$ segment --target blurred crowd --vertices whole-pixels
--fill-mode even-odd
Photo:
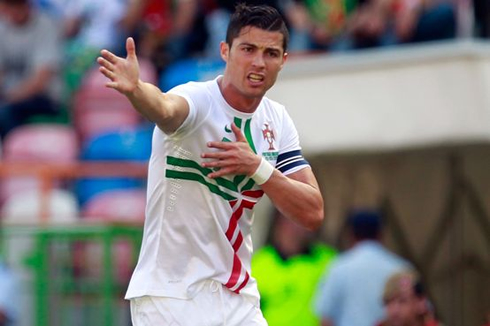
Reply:
[[[160,77],[172,69],[172,65],[184,60],[219,61],[219,44],[225,37],[226,26],[230,15],[238,1],[204,0],[79,0],[75,1],[59,0],[0,0],[0,30],[3,42],[0,46],[0,137],[4,137],[10,130],[36,116],[59,116],[62,109],[69,110],[73,94],[77,91],[87,71],[92,67],[101,49],[105,48],[124,56],[124,39],[129,36],[135,37],[139,58],[150,61]],[[278,8],[288,23],[291,36],[289,54],[343,51],[452,38],[457,35],[457,0],[249,0],[250,4],[267,4]],[[474,29],[483,36],[486,32],[485,24],[481,22],[485,17],[478,0],[479,10],[475,16],[478,27]]]
[[[428,290],[423,282],[423,278],[411,262],[393,252],[384,245],[384,218],[378,210],[357,208],[346,214],[345,235],[347,246],[343,248],[335,248],[320,240],[319,234],[303,229],[277,212],[273,216],[269,237],[266,244],[254,254],[252,262],[252,272],[258,283],[261,297],[261,308],[270,326],[353,326],[442,326],[437,315]]]

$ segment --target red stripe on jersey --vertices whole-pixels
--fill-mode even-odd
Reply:
[[[236,229],[238,225],[239,220],[243,214],[243,209],[245,208],[252,209],[256,203],[255,203],[248,201],[243,200],[239,206],[233,213],[230,219],[230,221],[228,229],[226,232],[227,239],[231,242],[231,240]]]
[[[238,223],[238,221],[242,215],[244,206],[241,204],[233,213],[230,219],[229,226],[226,232],[226,236],[229,241],[231,242],[233,235],[237,227]]]
[[[231,275],[228,281],[225,285],[227,287],[231,289],[231,288],[235,286],[239,278],[241,272],[242,266],[241,262],[238,257],[236,253],[234,255],[232,271]]]
[[[242,195],[254,198],[260,198],[262,197],[264,193],[263,190],[250,190],[242,192]]]
[[[238,220],[242,217],[244,209],[251,209],[255,206],[256,202],[243,199],[235,210],[230,218],[229,225],[225,235],[232,245],[234,252],[233,265],[231,274],[229,279],[225,286],[231,289],[236,286],[240,277],[243,267],[237,253],[243,242],[243,236],[239,229],[237,235],[237,236],[233,244],[232,241],[233,236],[238,226]],[[254,198],[260,199],[264,192],[261,190],[250,190],[242,193],[242,195]],[[245,277],[241,284],[233,292],[238,294],[242,288],[246,286],[250,277],[247,271],[245,269]],[[236,204],[236,200],[230,202],[231,207],[234,208]]]
[[[248,272],[245,273],[245,278],[241,285],[234,291],[232,291],[238,294],[240,293],[241,289],[243,289],[248,282],[249,278],[250,278]]]
[[[241,232],[239,232],[237,236],[237,238],[234,243],[233,246],[234,251],[237,252],[241,245],[243,241],[243,237]]]

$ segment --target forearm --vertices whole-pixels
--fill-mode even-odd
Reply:
[[[267,196],[269,197],[274,205],[281,213],[305,227],[312,230],[317,229],[322,224],[324,216],[323,198],[311,171],[303,171],[297,172],[295,176],[291,177],[284,176],[280,171],[274,170],[273,174],[267,182],[261,186]],[[302,181],[296,179],[297,176],[301,176]]]
[[[162,106],[163,108],[163,95],[161,91],[155,86],[151,84],[138,80],[134,89],[130,91],[125,94],[135,109],[146,118],[151,121],[156,123],[161,120],[162,120],[164,116]]]
[[[164,94],[159,88],[149,83],[143,82],[140,80],[133,91],[126,94],[127,98],[129,99],[135,109],[147,119],[155,123],[166,133],[170,133],[176,130],[184,120],[185,117],[178,113],[183,111],[175,108],[184,106],[183,99],[168,94]]]
[[[21,83],[16,87],[5,94],[5,99],[9,102],[13,103],[21,101],[32,97],[44,93],[46,88],[54,73],[51,69],[45,68],[40,70],[30,77]]]

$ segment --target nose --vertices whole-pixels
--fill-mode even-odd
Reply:
[[[261,67],[265,66],[265,62],[263,57],[263,53],[259,52],[257,52],[253,59],[252,64],[256,67]]]

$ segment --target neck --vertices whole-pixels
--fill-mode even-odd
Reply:
[[[255,112],[261,101],[263,97],[247,97],[239,93],[239,92],[232,84],[227,82],[224,76],[218,79],[218,85],[221,93],[226,102],[232,107],[236,110],[242,112],[247,113],[251,113]]]

